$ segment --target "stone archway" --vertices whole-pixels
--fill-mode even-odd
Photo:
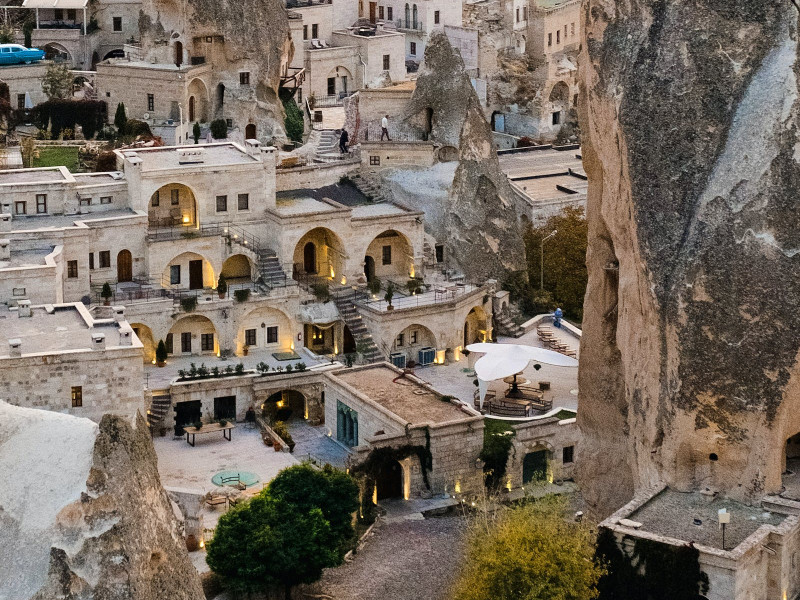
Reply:
[[[306,396],[302,393],[293,389],[285,389],[272,394],[264,401],[262,410],[268,414],[275,420],[287,422],[291,419],[308,419],[308,402]]]
[[[129,324],[143,345],[143,360],[145,364],[155,363],[155,351],[157,343],[150,327],[144,324],[138,322],[134,322]]]
[[[338,236],[332,230],[322,227],[317,227],[304,234],[297,243],[293,255],[293,269],[295,278],[301,278],[305,276],[314,276],[322,278],[332,278],[343,273],[345,256],[344,245]]]
[[[407,280],[415,275],[414,256],[413,247],[407,236],[395,230],[387,230],[375,236],[368,246],[365,252],[365,274],[367,259],[371,257],[374,268],[373,275],[381,279]]]
[[[426,326],[415,323],[406,327],[395,335],[392,345],[392,353],[402,353],[406,355],[407,364],[412,361],[418,364],[423,365],[431,364],[435,358],[436,340],[435,334]],[[427,348],[433,348],[434,352],[434,356],[427,356],[421,357],[420,352]]]
[[[463,329],[463,346],[465,347],[470,344],[478,342],[483,342],[487,341],[488,335],[488,317],[484,309],[480,306],[475,306],[469,312],[464,322]]]
[[[187,227],[195,227],[199,224],[196,199],[194,192],[186,184],[172,183],[161,186],[151,197],[148,209],[148,225],[151,229],[156,228]]]
[[[161,275],[162,286],[174,289],[208,289],[216,287],[217,279],[211,262],[201,255],[193,252],[184,252],[171,259],[164,269]]]
[[[168,353],[175,355],[218,355],[220,351],[217,329],[208,317],[201,315],[188,315],[175,322],[168,333],[166,342]]]
[[[250,258],[243,254],[234,254],[226,259],[222,265],[221,274],[229,283],[244,282],[252,281],[253,277],[253,264]]]
[[[60,44],[55,42],[52,42],[45,45],[43,49],[45,52],[45,59],[60,62],[72,63],[72,57],[67,48]]]
[[[187,88],[187,93],[189,96],[189,123],[196,121],[205,122],[208,120],[208,113],[209,95],[205,84],[201,79],[196,77],[189,84]]]
[[[272,353],[277,352],[291,352],[294,338],[293,323],[287,314],[277,308],[267,307],[260,307],[252,311],[237,321],[238,329],[236,343],[236,355],[242,355],[246,345],[248,354],[259,351]]]

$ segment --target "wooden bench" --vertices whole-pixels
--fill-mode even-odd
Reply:
[[[228,496],[224,495],[213,495],[204,502],[209,506],[216,506],[224,504],[227,510],[229,506],[229,500]]]

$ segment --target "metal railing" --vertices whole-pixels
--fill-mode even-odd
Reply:
[[[428,134],[421,130],[409,128],[398,129],[397,124],[390,121],[388,131],[389,141],[414,142],[428,141]],[[380,141],[382,136],[382,127],[380,121],[374,121],[362,125],[362,131],[361,136],[364,141]]]
[[[150,225],[148,229],[148,241],[165,241],[181,239],[190,239],[198,237],[209,237],[222,236],[232,243],[236,243],[257,253],[269,250],[274,254],[270,249],[263,246],[259,238],[240,226],[228,224],[204,224],[197,227],[162,227]]]
[[[345,98],[352,96],[354,92],[340,92],[336,94],[321,96],[313,96],[313,101],[310,101],[310,105],[314,105],[312,109],[331,107],[342,106]]]

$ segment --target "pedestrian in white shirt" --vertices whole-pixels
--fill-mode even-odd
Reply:
[[[387,141],[391,141],[389,135],[388,126],[389,128],[389,123],[388,119],[389,115],[387,114],[382,118],[381,125],[382,129],[381,140],[382,142],[385,134]]]

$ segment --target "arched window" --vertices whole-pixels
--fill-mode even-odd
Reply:
[[[415,3],[413,6],[413,20],[412,24],[414,29],[417,29],[418,25],[418,11],[417,6]]]
[[[408,3],[406,3],[405,8],[405,28],[409,28],[410,22],[410,7]]]

